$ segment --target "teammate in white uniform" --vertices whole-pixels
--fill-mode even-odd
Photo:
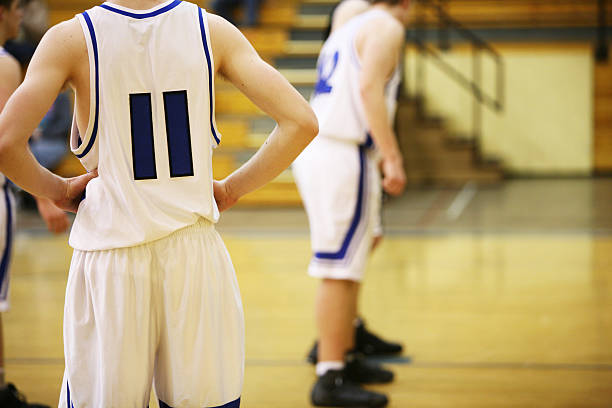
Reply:
[[[17,60],[7,53],[2,46],[7,40],[15,37],[18,33],[23,12],[19,0],[0,0],[0,112],[3,110],[5,103],[18,86],[22,78],[21,69]],[[0,186],[1,190],[0,201],[0,313],[8,311],[10,307],[9,300],[9,276],[12,247],[15,229],[15,201],[9,185],[8,179],[0,172]],[[13,384],[5,383],[2,321],[0,317],[0,406],[4,408],[48,408],[47,406],[36,404],[29,404]],[[64,231],[68,225],[68,221],[63,211],[53,205],[49,199],[36,198],[40,213],[47,224],[50,231],[58,233]]]
[[[319,377],[311,394],[313,404],[320,406],[385,406],[388,400],[384,395],[364,390],[352,383],[390,382],[394,374],[349,353],[355,346],[353,322],[357,315],[357,299],[367,257],[376,236],[380,234],[380,209],[381,179],[379,165],[382,169],[382,186],[389,194],[398,195],[404,190],[405,178],[401,156],[391,124],[395,113],[397,88],[399,84],[399,64],[403,49],[404,29],[408,21],[411,0],[374,0],[370,9],[358,15],[339,27],[334,27],[320,54],[317,66],[319,77],[310,103],[319,120],[320,135],[300,156],[294,164],[294,173],[310,222],[312,248],[314,254],[308,270],[311,275],[322,279],[316,302],[316,317],[319,334],[317,373]]]
[[[69,242],[75,249],[68,279],[64,316],[64,347],[66,367],[59,407],[146,408],[153,380],[162,407],[239,407],[244,363],[242,306],[233,267],[226,250],[214,227],[220,213],[233,205],[243,195],[267,183],[287,167],[318,132],[316,118],[305,100],[279,73],[263,62],[240,32],[228,22],[186,1],[120,0],[99,5],[49,30],[40,44],[23,82],[0,117],[0,167],[14,182],[35,195],[46,196],[66,210],[78,211]],[[214,121],[214,74],[223,74],[279,124],[253,158],[223,181],[212,181],[212,151],[221,138]],[[29,153],[26,140],[66,82],[76,90],[76,118],[73,128],[72,149],[91,173],[77,178],[63,179],[43,169]]]

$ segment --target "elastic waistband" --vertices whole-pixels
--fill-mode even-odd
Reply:
[[[211,230],[215,230],[215,224],[211,221],[205,218],[200,217],[195,223],[175,231],[171,234],[166,237],[174,237],[195,232]]]

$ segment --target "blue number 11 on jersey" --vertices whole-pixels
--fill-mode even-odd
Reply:
[[[194,175],[187,97],[187,90],[163,92],[163,97],[170,172],[171,177],[182,177]],[[157,179],[153,130],[151,93],[129,94],[130,104],[130,112],[134,180]]]

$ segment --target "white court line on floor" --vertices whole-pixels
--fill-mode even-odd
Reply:
[[[457,220],[474,197],[476,195],[477,189],[476,183],[472,181],[468,181],[463,187],[449,206],[446,212],[446,216],[447,220],[452,221]]]

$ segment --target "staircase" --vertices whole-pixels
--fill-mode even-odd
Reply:
[[[444,121],[438,118],[427,117],[420,113],[417,102],[404,97],[400,97],[396,119],[396,130],[403,155],[408,184],[413,185],[459,186],[469,182],[475,182],[482,185],[490,185],[500,182],[503,178],[503,172],[500,162],[492,159],[485,160],[480,156],[478,148],[473,139],[464,139],[452,135],[444,125]]]

